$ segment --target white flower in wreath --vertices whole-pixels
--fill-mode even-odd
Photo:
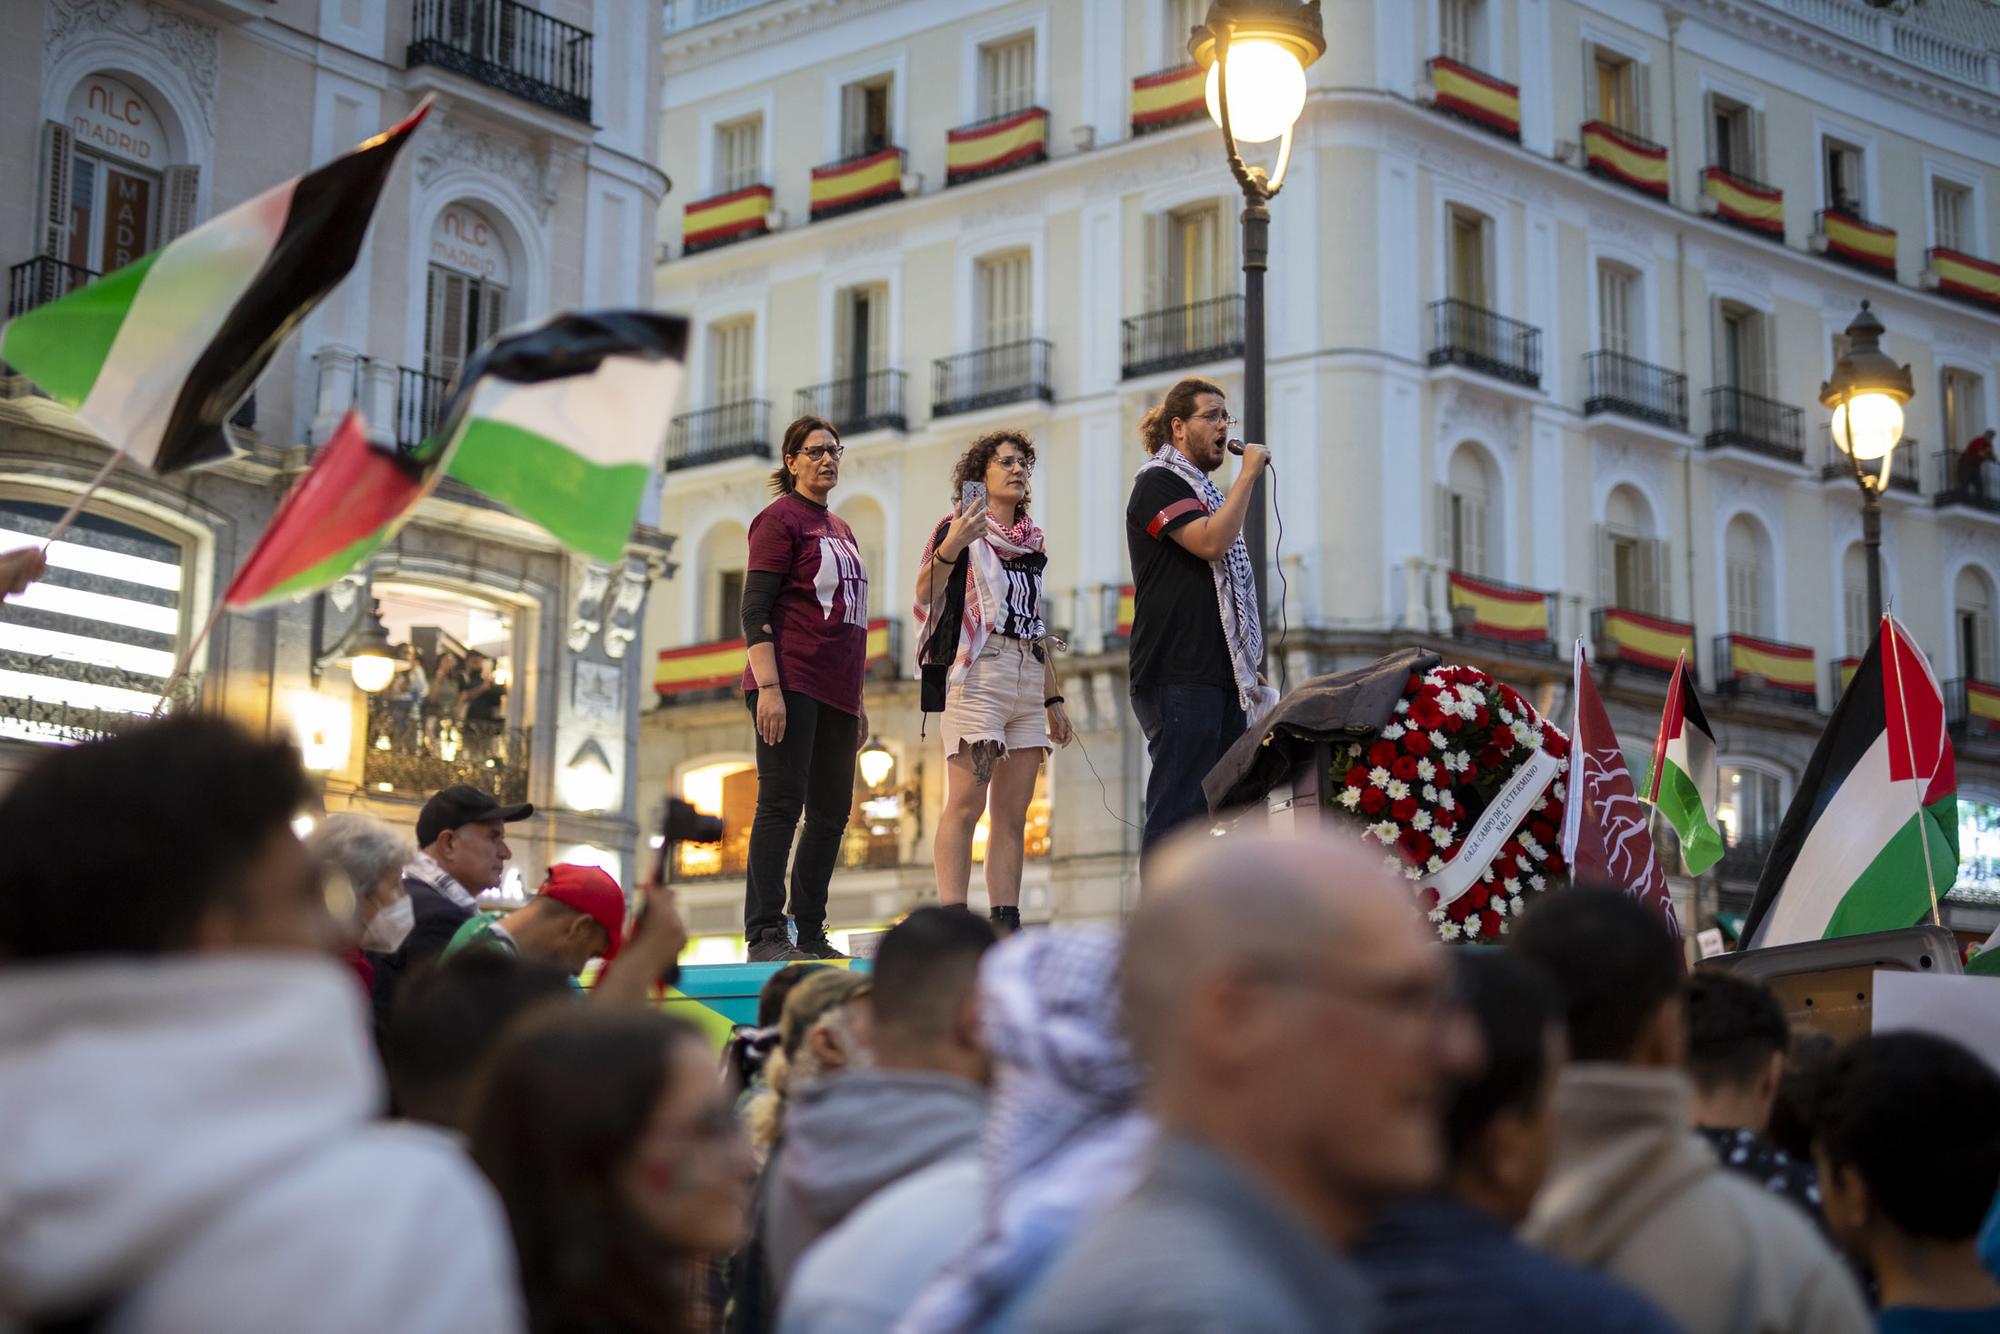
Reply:
[[[1480,918],[1475,914],[1469,914],[1461,926],[1467,938],[1476,938],[1480,932]]]
[[[1531,806],[1531,811],[1538,813],[1544,811],[1548,806],[1549,802],[1547,796],[1543,795]]]
[[[1432,840],[1440,849],[1450,847],[1455,841],[1455,834],[1448,826],[1438,825],[1431,833]]]
[[[1556,772],[1559,777],[1566,774],[1569,768],[1569,762],[1566,757],[1557,760]]]
[[[1385,790],[1388,797],[1393,801],[1403,800],[1409,796],[1410,790],[1408,783],[1402,780],[1392,778],[1387,785]]]
[[[1426,783],[1421,790],[1423,800],[1428,803],[1435,804],[1439,801],[1439,790],[1433,785]]]
[[[1435,803],[1445,810],[1450,811],[1456,809],[1456,801],[1455,794],[1446,788],[1438,791]]]
[[[1360,797],[1360,790],[1352,788],[1345,788],[1340,794],[1338,799],[1341,805],[1350,810],[1358,808]]]
[[[1444,866],[1443,858],[1433,855],[1427,859],[1426,869],[1429,873],[1434,874],[1442,870]]]
[[[1412,828],[1420,832],[1430,830],[1435,821],[1429,811],[1420,809],[1412,818],[1411,823]]]
[[[1515,877],[1508,877],[1502,881],[1504,891],[1510,896],[1518,896],[1521,889],[1520,880]]]
[[[1510,911],[1508,899],[1495,896],[1489,900],[1489,906],[1499,916],[1505,917]]]
[[[1401,723],[1392,723],[1383,728],[1380,734],[1383,739],[1392,741],[1399,740],[1404,734],[1406,730]]]
[[[1478,687],[1468,683],[1459,683],[1455,688],[1456,693],[1461,701],[1470,703],[1478,701],[1482,696],[1481,692]]]
[[[1451,757],[1452,762],[1451,766],[1455,771],[1462,772],[1469,771],[1471,763],[1468,751],[1453,751]]]
[[[1510,725],[1509,730],[1518,744],[1527,745],[1534,734],[1531,728],[1524,722],[1517,720]]]
[[[1386,788],[1392,780],[1388,768],[1377,766],[1370,770],[1368,777],[1370,784],[1378,788]]]
[[[1427,915],[1428,920],[1434,923],[1440,923],[1445,921],[1447,916],[1446,910],[1442,905],[1431,909]]]
[[[1409,710],[1409,702],[1407,698],[1399,698],[1396,702],[1394,708],[1394,713],[1399,715],[1406,714]]]
[[[1420,881],[1424,873],[1421,867],[1413,866],[1406,866],[1403,871],[1405,878],[1414,881]]]
[[[1546,852],[1536,839],[1531,834],[1521,834],[1520,841],[1522,846],[1535,861],[1545,861],[1547,856]]]
[[[1432,730],[1427,735],[1428,740],[1432,743],[1433,749],[1441,753],[1445,751],[1448,743],[1444,734],[1441,730]]]
[[[1396,824],[1392,821],[1384,820],[1369,826],[1366,832],[1373,835],[1377,840],[1385,844],[1392,844],[1397,841],[1398,831]]]
[[[1392,855],[1383,857],[1382,864],[1386,872],[1394,874],[1401,870],[1401,859]],[[1364,830],[1364,838],[1371,831]]]
[[[1546,889],[1546,878],[1538,874],[1529,876],[1529,884],[1535,891],[1540,892]]]
[[[1498,710],[1498,716],[1499,720],[1502,725],[1510,725],[1514,720],[1514,716],[1509,709],[1503,707]]]
[[[1515,897],[1510,900],[1512,913],[1518,914],[1522,911],[1523,905],[1521,898]]]
[[[1460,718],[1468,722],[1475,720],[1478,710],[1478,704],[1470,699],[1463,699],[1455,705],[1455,711]]]
[[[1440,934],[1443,940],[1448,941],[1456,940],[1461,934],[1460,923],[1447,920],[1440,925]]]
[[[1437,769],[1434,763],[1427,758],[1418,760],[1417,769],[1419,778],[1427,784],[1435,780]],[[1433,795],[1426,800],[1435,800]]]

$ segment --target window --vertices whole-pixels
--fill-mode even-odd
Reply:
[[[1204,24],[1209,0],[1162,0],[1161,52],[1156,65],[1160,69],[1169,69],[1192,63],[1188,48],[1192,29]]]
[[[754,764],[748,760],[727,760],[692,768],[681,775],[678,794],[703,814],[722,817],[724,835],[718,844],[680,843],[675,850],[675,874],[683,878],[725,874],[740,874],[746,869],[748,841],[756,807],[757,776]]]
[[[763,137],[763,117],[759,114],[724,123],[715,128],[716,170],[715,193],[725,194],[763,183],[762,141]]]
[[[1986,682],[2000,680],[2000,664],[1996,664],[1994,637],[1994,592],[1991,584],[1981,572],[1972,568],[1961,569],[1955,581],[1954,600],[1954,626],[1959,652],[1959,667],[1963,676]]]
[[[1438,9],[1440,27],[1438,49],[1445,58],[1478,69],[1485,69],[1484,48],[1485,7],[1484,0],[1439,0]]]
[[[1857,659],[1865,655],[1874,627],[1870,624],[1865,551],[1859,544],[1851,544],[1845,552],[1842,562],[1843,657]]]
[[[1634,354],[1633,309],[1638,287],[1638,275],[1620,266],[1606,263],[1598,267],[1599,349],[1628,356]]]
[[[1020,342],[1030,337],[1032,317],[1030,282],[1032,257],[1028,251],[1020,251],[979,259],[976,269],[976,310],[979,345],[983,348],[993,348]]]
[[[467,359],[506,323],[506,287],[433,262],[428,268],[425,373],[447,384],[457,376]]]
[[[1494,490],[1487,465],[1475,447],[1461,445],[1451,458],[1440,518],[1440,532],[1444,555],[1453,570],[1475,576],[1489,574],[1491,553],[1489,533]]]
[[[1972,438],[1983,431],[1983,383],[1978,375],[1956,368],[1942,370],[1940,377],[1940,414],[1946,448],[1951,451],[1961,450]]]
[[[891,106],[892,76],[884,75],[848,85],[843,89],[842,118],[842,157],[849,158],[873,153],[892,146]]]
[[[1667,613],[1665,586],[1665,543],[1650,537],[1649,508],[1632,488],[1620,485],[1607,496],[1605,519],[1600,536],[1599,604],[1658,616]]]
[[[426,777],[432,766],[408,763],[414,757],[481,768],[497,796],[525,789],[526,775],[518,737],[507,730],[526,722],[522,705],[532,692],[516,692],[516,622],[511,606],[438,587],[377,582],[373,589],[391,643],[410,666],[399,672],[388,690],[368,697],[369,741],[364,751],[363,782],[374,791],[405,791],[433,785]]]
[[[1971,191],[1964,186],[1933,176],[1931,183],[1933,233],[1932,245],[1964,253],[1968,250],[1968,242],[1973,233],[1971,218]]]
[[[1709,94],[1708,101],[1709,151],[1711,164],[1735,176],[1757,180],[1762,172],[1758,152],[1756,113],[1751,107],[1719,94]]]
[[[1718,306],[1716,364],[1716,378],[1719,385],[1762,395],[1767,391],[1767,321],[1762,312],[1722,301]]]
[[[1035,39],[1031,33],[983,45],[979,49],[980,78],[979,99],[982,119],[1006,115],[1032,107],[1035,100]]]
[[[1767,542],[1761,530],[1747,517],[1739,515],[1730,521],[1725,536],[1726,613],[1728,633],[1766,637],[1769,598],[1767,587],[1769,561],[1766,550]]]
[[[836,379],[861,378],[887,365],[888,292],[885,285],[872,284],[843,289],[836,298],[834,361]]]
[[[754,318],[744,317],[714,323],[710,328],[708,377],[710,404],[716,406],[744,401],[754,397],[755,373]]]
[[[1781,806],[1781,786],[1776,776],[1746,767],[1723,765],[1718,768],[1719,799],[1715,815],[1726,847],[1731,850],[1742,848],[1745,854],[1738,862],[1739,873],[1753,878],[1761,868],[1762,859],[1776,833],[1783,814]]]
[[[1225,266],[1223,251],[1224,230],[1219,205],[1208,203],[1172,211],[1168,216],[1166,258],[1169,306],[1191,305],[1223,294]]]
[[[745,574],[741,569],[719,570],[715,575],[715,624],[712,630],[712,639],[729,641],[742,635],[741,616]]]
[[[1472,210],[1453,205],[1449,210],[1448,296],[1480,308],[1489,307],[1488,276],[1488,257],[1491,227],[1488,219]]]
[[[1825,193],[1824,206],[1857,217],[1865,217],[1866,202],[1863,183],[1864,149],[1829,136],[1823,139]]]
[[[63,121],[45,123],[42,157],[47,191],[43,255],[92,272],[103,273],[122,268],[193,226],[198,171],[194,165],[171,165],[168,132],[143,95],[120,79],[100,72],[80,81],[72,91]]]
[[[1599,46],[1589,46],[1591,87],[1594,91],[1593,109],[1595,119],[1615,128],[1636,134],[1642,131],[1642,68],[1631,58]]]

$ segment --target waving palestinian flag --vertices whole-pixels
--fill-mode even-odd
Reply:
[[[1700,875],[1722,857],[1724,847],[1713,813],[1717,804],[1718,780],[1715,739],[1686,668],[1684,651],[1676,660],[1653,749],[1652,767],[1648,780],[1642,786],[1647,801],[1653,804],[1675,829],[1689,874]]]
[[[565,313],[488,343],[464,369],[437,432],[424,449],[445,451],[448,474],[546,529],[566,545],[602,563],[621,559],[666,438],[680,385],[687,333],[686,320],[636,309]]]
[[[1747,948],[1755,948],[1914,926],[1953,885],[1958,862],[1955,762],[1947,736],[1943,695],[1925,657],[1900,623],[1884,615],[1878,636],[1843,692],[1787,812],[1763,872],[1743,933]]]
[[[55,302],[29,311],[0,328],[0,357],[23,372],[112,446],[161,474],[229,453],[222,424],[253,386],[280,342],[353,268],[385,180],[399,152],[430,108],[427,100],[412,116],[337,160],[248,200],[125,267]]]

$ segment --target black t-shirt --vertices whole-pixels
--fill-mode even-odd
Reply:
[[[1127,541],[1135,587],[1133,622],[1129,648],[1131,688],[1135,691],[1166,685],[1208,685],[1235,689],[1235,675],[1222,631],[1211,563],[1188,551],[1170,536],[1177,529],[1207,514],[1193,487],[1169,468],[1155,467],[1142,470],[1135,482],[1127,509]]]

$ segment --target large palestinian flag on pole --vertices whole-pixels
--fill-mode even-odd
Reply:
[[[1958,860],[1955,761],[1947,738],[1944,699],[1925,657],[1900,623],[1885,615],[1878,634],[1836,707],[1781,825],[1742,932],[1747,949],[1907,927],[1916,924],[1954,884]]]
[[[1683,859],[1690,874],[1700,875],[1721,858],[1724,848],[1714,815],[1719,795],[1715,739],[1686,668],[1684,651],[1676,660],[1653,749],[1650,774],[1643,788],[1646,800],[1665,816],[1679,838]]]
[[[228,453],[222,425],[253,386],[281,340],[352,270],[390,167],[429,107],[428,101],[407,119],[335,161],[238,205],[165,246],[69,295],[16,317],[0,329],[0,356],[74,413],[113,448],[161,474]]]
[[[318,591],[361,565],[399,529],[436,480],[436,469],[401,457],[394,448],[369,442],[361,416],[351,410],[274,514],[254,549],[240,566],[224,595],[225,605],[242,610]]]
[[[567,546],[603,563],[621,560],[652,474],[657,471],[679,390],[687,336],[686,319],[636,309],[562,313],[536,326],[497,337],[465,367],[436,435],[424,448],[444,450],[450,475],[546,529]]]

